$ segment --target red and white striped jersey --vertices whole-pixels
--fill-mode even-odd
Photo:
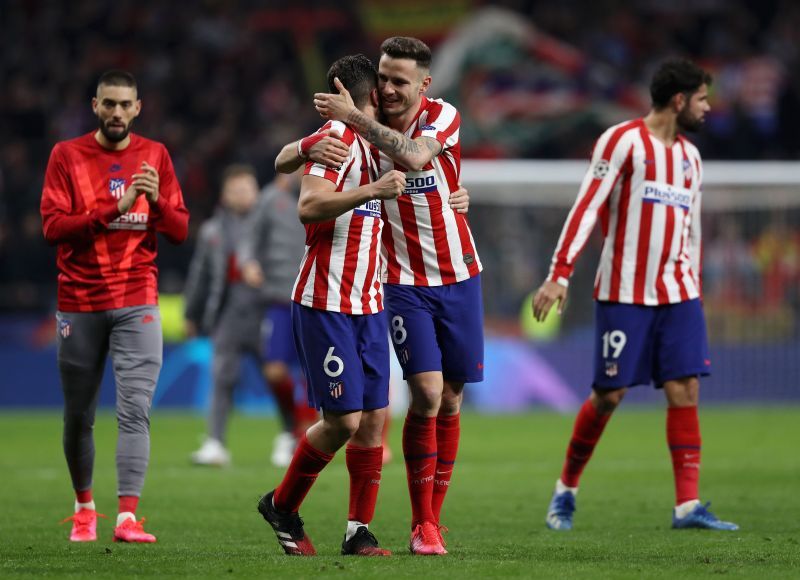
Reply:
[[[306,248],[292,293],[293,301],[312,308],[357,315],[378,313],[383,309],[380,276],[382,260],[379,248],[382,225],[381,200],[371,200],[329,221],[306,224]],[[320,130],[330,129],[339,133],[342,139],[350,148],[348,158],[337,171],[320,164],[310,163],[306,165],[305,174],[326,178],[336,184],[336,192],[349,191],[377,180],[377,164],[366,141],[346,125],[338,121],[326,123]]]
[[[433,100],[423,97],[419,112],[404,134],[409,138],[430,137],[442,143],[442,151],[420,171],[411,171],[380,153],[380,168],[383,173],[395,168],[405,173],[406,187],[399,199],[384,201],[383,208],[386,225],[383,234],[383,249],[386,265],[383,281],[387,283],[420,286],[436,286],[455,283],[476,276],[482,268],[466,216],[453,211],[448,204],[449,194],[458,189],[461,150],[459,141],[460,115],[453,106],[439,99]]]
[[[590,167],[585,176],[576,201],[566,220],[554,254],[548,279],[566,286],[577,258],[598,219],[601,224],[604,241],[595,283],[595,300],[632,304],[651,305],[673,304],[700,296],[700,247],[701,239],[700,216],[702,165],[698,149],[681,135],[669,148],[650,134],[642,118],[610,127],[595,144]]]

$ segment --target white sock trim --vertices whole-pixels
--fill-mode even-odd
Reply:
[[[348,520],[346,532],[345,537],[345,541],[348,541],[356,532],[360,527],[364,527],[368,529],[368,524],[357,521],[352,520]]]
[[[573,495],[577,495],[578,491],[578,487],[569,487],[564,484],[559,477],[556,483],[555,491],[559,494],[564,493],[568,491],[572,493]]]
[[[121,525],[124,521],[128,519],[132,519],[135,523],[136,519],[135,514],[131,512],[122,512],[118,514],[116,524],[117,526]]]
[[[675,516],[678,518],[682,518],[687,516],[696,506],[700,504],[700,499],[693,499],[675,506]]]
[[[74,505],[74,509],[75,513],[76,513],[82,509],[96,510],[94,499],[88,502],[81,503],[76,500]]]

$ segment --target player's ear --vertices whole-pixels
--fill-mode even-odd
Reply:
[[[685,93],[680,92],[675,94],[672,98],[672,104],[673,108],[676,113],[680,113],[686,106],[688,101]]]
[[[92,109],[95,115],[97,114],[98,104],[99,102],[97,98],[93,96],[91,104],[92,105]]]
[[[425,73],[424,77],[423,77],[420,89],[420,94],[424,94],[428,89],[431,83],[432,79],[430,75],[426,73]]]
[[[142,106],[142,104],[141,100],[137,99],[135,102],[135,106],[134,117],[136,117],[140,114]]]
[[[374,108],[375,107],[377,111],[378,110],[380,109],[380,103],[377,88],[370,90],[370,102]]]

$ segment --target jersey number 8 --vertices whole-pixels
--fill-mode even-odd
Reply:
[[[407,331],[403,325],[403,318],[400,316],[394,316],[391,321],[391,336],[394,343],[398,345],[404,343],[407,338]]]

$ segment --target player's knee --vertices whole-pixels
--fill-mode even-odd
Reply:
[[[445,383],[441,403],[439,410],[439,415],[454,415],[459,413],[461,405],[463,401],[463,383],[459,383],[455,384],[451,383]]]
[[[150,412],[152,401],[152,392],[142,389],[121,389],[118,393],[117,410],[117,416],[118,426],[121,431],[141,433],[145,433],[149,431],[150,419]]]
[[[90,432],[94,430],[95,416],[93,410],[85,409],[65,409],[63,417],[65,432],[73,433],[80,432]]]
[[[622,401],[626,393],[626,389],[593,389],[591,396],[591,402],[599,414],[608,414],[614,411]]]
[[[215,387],[227,391],[232,391],[234,387],[239,380],[240,376],[240,370],[238,365],[212,365],[212,380]]]
[[[699,402],[699,380],[695,377],[688,377],[682,379],[667,381],[664,385],[664,389],[669,405],[673,407],[680,407],[697,406]]]
[[[266,381],[270,384],[275,384],[284,381],[289,375],[289,369],[283,362],[270,362],[264,364],[262,368],[262,373]]]
[[[359,430],[361,416],[361,412],[354,412],[341,415],[325,414],[323,421],[327,430],[331,436],[341,442],[342,444],[352,437]]]
[[[376,447],[382,445],[383,431],[387,413],[387,408],[362,412],[358,428],[351,441],[355,445],[366,447]]]
[[[442,401],[440,393],[420,390],[411,393],[410,408],[415,414],[423,416],[432,416],[438,414]]]
[[[426,415],[439,413],[438,412],[442,404],[443,396],[443,387],[440,381],[428,380],[417,380],[409,382],[410,390],[410,407],[418,414]]]
[[[454,415],[459,413],[463,397],[460,395],[449,395],[445,393],[442,398],[441,404],[438,411],[440,415]]]

